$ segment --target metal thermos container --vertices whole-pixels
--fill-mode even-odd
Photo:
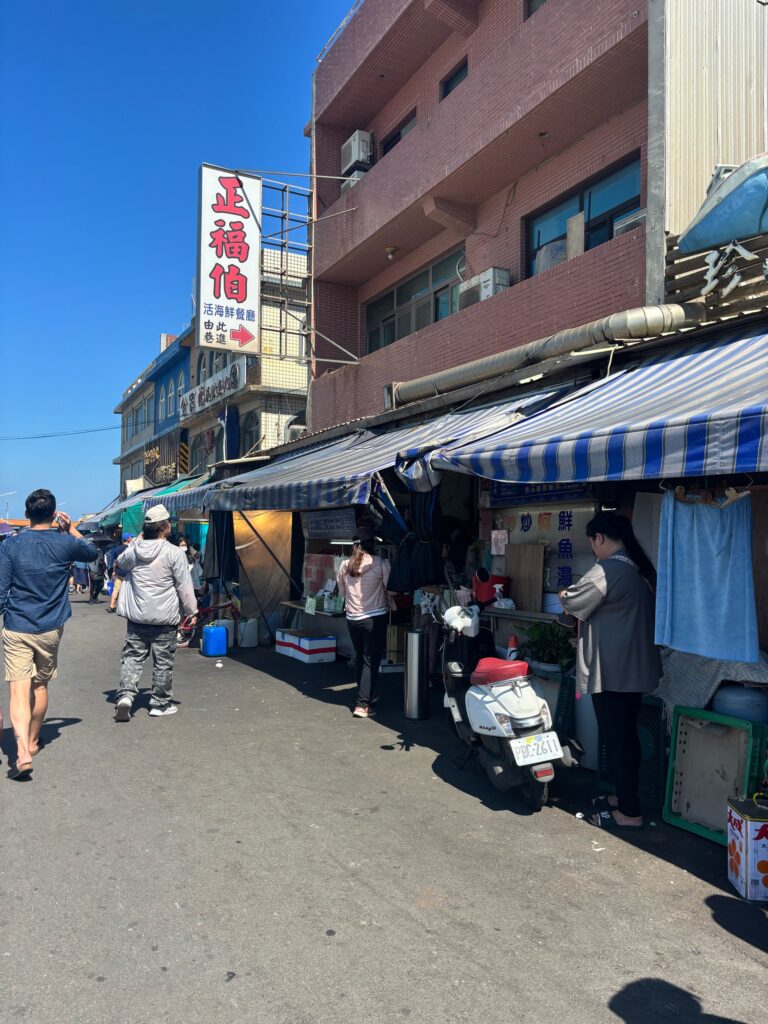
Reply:
[[[429,653],[428,632],[418,629],[412,629],[407,632],[406,637],[404,690],[404,718],[415,720],[427,718],[429,713]]]

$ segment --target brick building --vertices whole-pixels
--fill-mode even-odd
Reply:
[[[315,353],[321,359],[340,358],[330,338],[358,358],[341,368],[318,360],[310,394],[310,427],[315,430],[387,409],[393,385],[551,335],[618,311],[664,301],[666,235],[684,228],[702,200],[716,164],[737,164],[768,146],[764,89],[752,79],[768,53],[768,16],[751,0],[724,5],[712,0],[392,0],[363,0],[322,56],[314,77],[311,131],[318,219],[314,238]],[[371,161],[351,163],[348,142],[356,131],[362,157],[370,143]]]

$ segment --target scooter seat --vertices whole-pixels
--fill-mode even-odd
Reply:
[[[507,682],[512,683],[517,680],[527,677],[529,672],[528,663],[523,661],[512,661],[496,658],[483,658],[478,663],[470,678],[471,685],[489,685]]]

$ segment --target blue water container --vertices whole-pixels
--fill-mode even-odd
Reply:
[[[203,628],[201,651],[204,657],[220,657],[226,655],[227,651],[227,629],[222,625],[208,625]]]
[[[712,709],[718,713],[762,724],[768,725],[768,692],[761,688],[747,687],[736,684],[723,684],[718,688],[712,701]]]

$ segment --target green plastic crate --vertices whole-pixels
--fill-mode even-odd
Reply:
[[[726,800],[730,797],[743,798],[756,789],[762,777],[765,762],[768,728],[757,723],[695,708],[675,707],[672,729],[672,740],[664,806],[662,816],[665,821],[726,846]],[[699,742],[700,736],[709,736],[711,750],[710,757],[718,757],[715,748],[719,746],[721,756],[736,753],[743,768],[740,779],[734,780],[739,792],[722,792],[722,800],[714,795],[711,799],[700,789],[708,783],[706,774],[710,769],[704,749],[706,745]],[[678,774],[679,755],[684,753],[691,759],[690,769],[691,785],[699,788],[699,792],[685,795],[686,776]],[[696,813],[692,808],[698,800],[702,804],[709,802],[701,817],[709,816],[709,823],[686,818],[677,806],[685,797],[688,813]],[[743,738],[726,732],[718,734],[689,726],[685,719],[721,726],[726,730],[736,730],[744,734]],[[726,744],[733,745],[744,743],[743,756],[739,750],[728,752]],[[713,767],[713,778],[709,780],[712,785],[717,785],[721,775],[715,775]],[[722,829],[715,826],[722,813]]]

